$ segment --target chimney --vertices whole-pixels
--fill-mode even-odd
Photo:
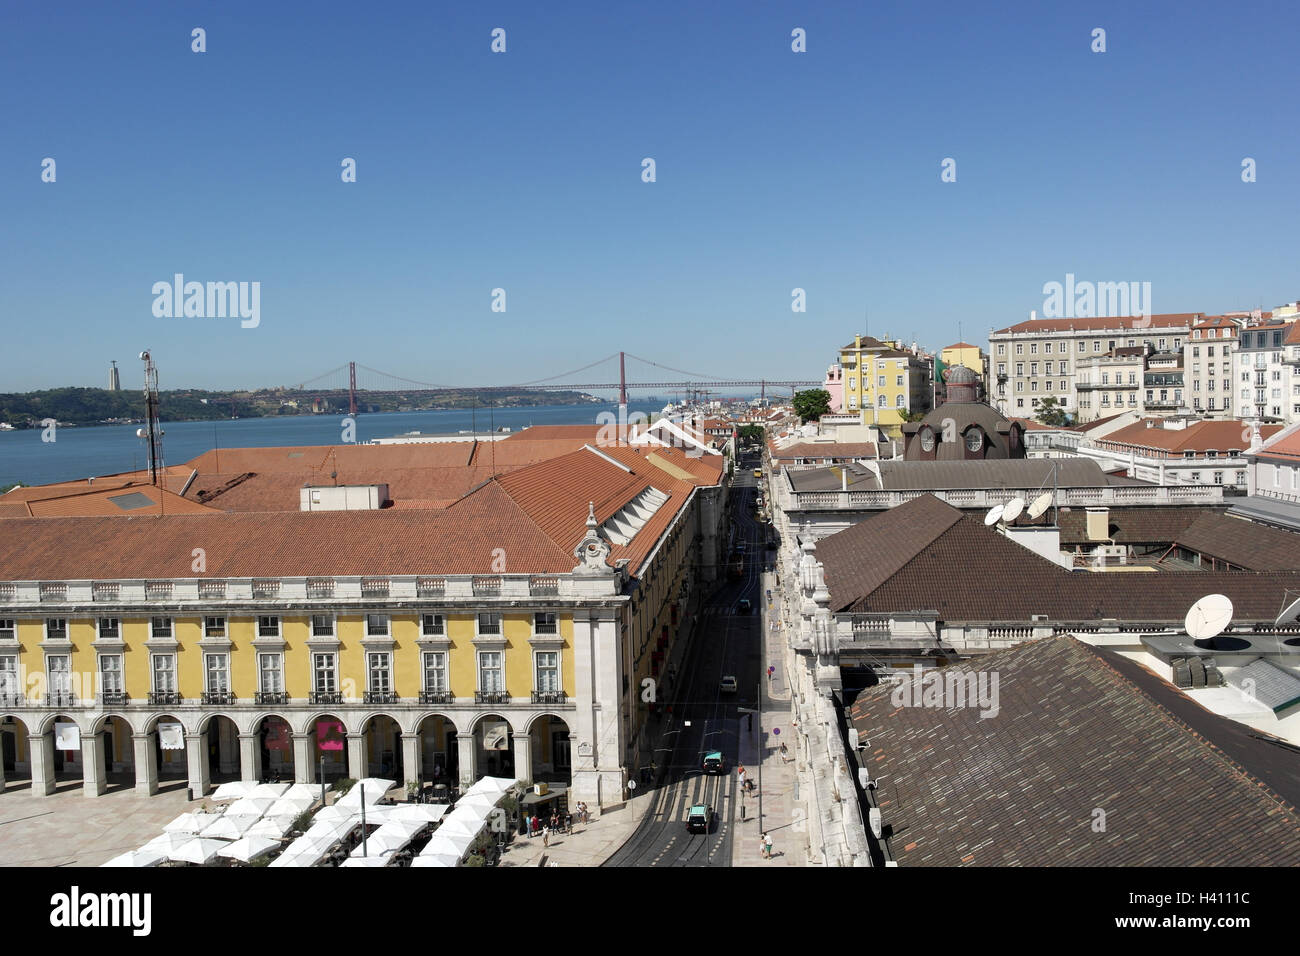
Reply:
[[[1090,541],[1109,541],[1108,524],[1109,508],[1086,508],[1086,526],[1087,536]]]
[[[861,341],[862,337],[861,334],[855,334],[855,348],[861,348]]]

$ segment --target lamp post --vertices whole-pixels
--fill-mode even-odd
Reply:
[[[319,762],[320,768],[321,800],[322,808],[324,808],[326,801],[326,789],[324,765],[324,756],[322,755]]]
[[[365,802],[364,783],[358,783],[360,790],[362,838],[363,857],[368,856],[367,843],[367,836],[365,814]]]

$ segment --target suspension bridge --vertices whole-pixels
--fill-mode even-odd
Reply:
[[[360,391],[373,396],[410,396],[425,393],[450,392],[511,392],[525,390],[561,391],[618,391],[620,404],[626,404],[628,388],[699,393],[706,390],[757,387],[764,401],[768,387],[780,389],[819,385],[821,381],[749,379],[730,378],[676,369],[632,354],[620,351],[578,368],[537,380],[503,385],[453,384],[424,382],[376,370],[352,361],[297,384],[291,389],[323,398],[348,396],[350,413],[357,413],[357,395]],[[650,376],[663,380],[645,381],[628,381],[626,368],[627,359],[660,370]],[[616,360],[618,364],[618,381],[602,381],[591,371]],[[663,379],[664,372],[686,378],[673,380]],[[584,372],[590,380],[582,380]]]

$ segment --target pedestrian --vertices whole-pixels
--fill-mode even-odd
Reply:
[[[549,848],[550,828],[548,827],[544,827],[542,832],[543,834],[543,839],[544,847]]]
[[[572,834],[573,824],[573,816],[572,812],[566,812],[565,821],[565,827],[566,833]]]
[[[746,771],[743,765],[740,765],[737,772],[739,786],[743,792],[745,788],[746,780]]]
[[[768,859],[772,859],[772,842],[770,836],[764,832],[763,836],[764,848],[764,857]]]

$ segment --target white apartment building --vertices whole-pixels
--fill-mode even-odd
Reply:
[[[1180,485],[1218,485],[1246,492],[1249,484],[1248,472],[1250,463],[1245,456],[1256,440],[1250,424],[1239,420],[1205,421],[1180,417],[1148,417],[1102,436],[1085,440],[1078,448],[1079,455],[1095,460],[1108,473],[1122,472],[1129,477],[1163,486]],[[1261,438],[1270,438],[1281,429],[1278,425],[1263,426],[1258,433]]]
[[[1079,411],[1078,370],[1082,362],[1124,349],[1138,348],[1148,342],[1155,352],[1180,352],[1193,324],[1205,317],[1198,312],[1134,317],[1031,319],[989,334],[992,391],[989,402],[1005,416],[1030,417],[1041,400],[1053,396],[1068,413],[1075,414]],[[1091,411],[1100,412],[1095,401]],[[1127,392],[1123,397],[1127,409]]]
[[[1183,347],[1183,361],[1185,393],[1193,412],[1210,419],[1227,419],[1235,416],[1233,358],[1237,349],[1239,332],[1244,318],[1225,315],[1208,318],[1194,325]]]
[[[1239,331],[1240,344],[1235,352],[1233,363],[1234,404],[1240,417],[1292,424],[1300,420],[1300,321],[1281,322],[1267,319],[1254,325],[1247,325]]]
[[[1121,347],[1097,356],[1090,355],[1079,359],[1076,365],[1075,389],[1077,393],[1075,423],[1085,423],[1126,411],[1141,409],[1146,357],[1149,349],[1144,343],[1133,347]]]

